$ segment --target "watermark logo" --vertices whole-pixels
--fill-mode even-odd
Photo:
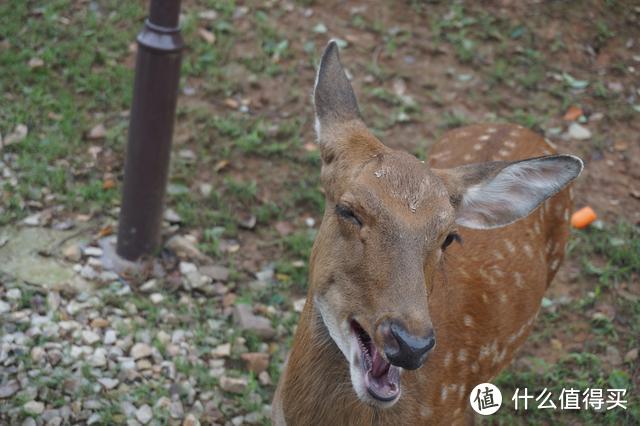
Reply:
[[[563,411],[568,410],[583,410],[606,411],[618,408],[627,410],[627,389],[609,389],[589,388],[583,391],[573,388],[563,388],[556,399],[546,387],[538,393],[530,393],[527,388],[516,388],[512,398],[514,411],[526,411],[532,408],[540,410],[546,409]],[[470,405],[476,413],[487,416],[496,413],[502,405],[502,394],[496,386],[490,383],[482,383],[473,388],[469,397]]]
[[[469,398],[471,406],[476,413],[487,416],[493,414],[498,411],[502,404],[502,395],[499,389],[494,385],[490,383],[482,383],[473,388]]]

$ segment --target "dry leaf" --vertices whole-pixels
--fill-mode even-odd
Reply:
[[[219,160],[214,167],[214,170],[216,173],[219,172],[224,169],[228,166],[229,162],[228,160]]]
[[[113,189],[116,185],[115,181],[112,179],[107,179],[103,181],[103,183],[102,188],[105,190]]]
[[[209,44],[214,44],[216,40],[215,34],[203,28],[199,28],[198,32],[201,38],[207,42]]]
[[[574,121],[580,118],[583,114],[583,112],[581,108],[571,105],[568,109],[564,115],[562,120],[569,121]]]

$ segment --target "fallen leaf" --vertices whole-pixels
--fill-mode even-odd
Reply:
[[[232,109],[237,109],[239,106],[239,102],[232,98],[228,98],[224,100],[224,104],[228,107]]]
[[[206,29],[202,28],[201,27],[198,31],[198,32],[201,38],[207,42],[209,44],[214,44],[216,40],[215,34],[214,34]]]
[[[98,238],[102,238],[113,234],[113,227],[110,225],[108,225],[101,228],[98,233]]]
[[[568,121],[574,121],[581,117],[583,114],[583,110],[579,107],[571,105],[567,110],[563,117],[563,120]]]
[[[221,160],[217,162],[213,169],[216,173],[219,172],[224,169],[229,165],[229,161],[227,160]]]
[[[103,181],[102,188],[105,190],[113,189],[116,185],[115,181],[112,179],[107,179]]]

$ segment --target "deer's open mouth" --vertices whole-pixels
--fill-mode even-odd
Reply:
[[[357,340],[360,351],[361,366],[365,385],[369,394],[375,399],[382,402],[389,402],[394,400],[400,395],[400,371],[399,367],[394,366],[384,359],[367,332],[355,321],[355,320],[351,320],[351,326],[352,330]]]

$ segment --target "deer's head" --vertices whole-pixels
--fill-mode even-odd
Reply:
[[[341,65],[336,44],[331,41],[323,55],[315,84],[316,129],[322,157],[322,183],[326,193],[326,208],[312,256],[310,295],[329,334],[349,364],[352,385],[360,400],[379,407],[390,407],[401,395],[400,376],[402,369],[416,369],[422,366],[437,341],[428,307],[428,300],[436,274],[441,273],[443,251],[457,240],[457,226],[486,229],[507,225],[527,215],[547,198],[555,194],[580,173],[583,163],[576,157],[560,155],[515,162],[495,162],[469,165],[447,170],[433,170],[412,155],[387,148],[369,131],[361,119],[355,95]]]

